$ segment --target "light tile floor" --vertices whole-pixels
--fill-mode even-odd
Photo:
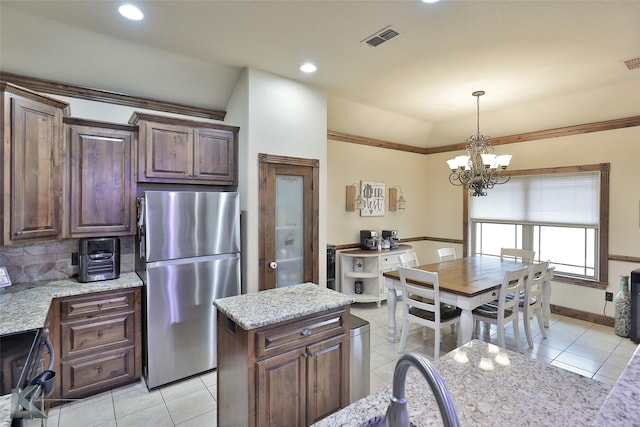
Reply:
[[[117,389],[80,401],[63,405],[50,411],[46,424],[37,419],[24,424],[28,427],[44,425],[51,427],[159,427],[168,426],[191,427],[216,427],[216,372],[212,371],[190,379],[149,392],[143,382]],[[552,315],[547,340],[542,337],[535,321],[532,322],[535,347],[524,351],[531,357],[590,378],[613,384],[626,365],[636,346],[631,340],[614,335],[613,328],[565,317]],[[372,392],[391,383],[394,368],[398,358],[399,326],[395,344],[387,341],[387,308],[384,302],[379,309],[376,304],[356,304],[352,306],[352,313],[369,321],[371,353],[370,364],[370,386]],[[429,331],[428,340],[424,342],[422,329],[412,324],[405,351],[416,351],[431,359],[433,355],[433,331]],[[445,327],[441,347],[441,355],[456,347],[455,336]],[[494,326],[488,336],[481,329],[479,338],[498,344]],[[510,326],[506,335],[506,347],[515,351],[515,339]],[[397,319],[401,319],[401,304],[398,304]],[[521,329],[523,349],[528,347]]]

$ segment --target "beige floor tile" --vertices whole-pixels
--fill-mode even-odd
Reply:
[[[213,410],[181,423],[176,425],[176,427],[217,427],[217,411]]]
[[[550,365],[555,366],[562,369],[587,377],[587,378],[591,378],[594,374],[593,372],[587,371],[571,365],[555,360],[550,363]]]
[[[199,390],[168,401],[166,404],[174,424],[179,424],[195,417],[216,409],[216,403],[210,392],[207,390]]]
[[[607,377],[597,374],[595,374],[592,378],[603,383],[608,384],[612,386],[615,384],[616,380],[611,379]]]
[[[117,420],[117,427],[173,427],[174,425],[166,405],[161,404],[134,413],[121,418]]]
[[[563,352],[554,360],[565,364],[573,366],[580,369],[591,373],[590,377],[594,374],[602,367],[603,363],[592,359],[567,352]]]
[[[193,392],[198,391],[202,391],[206,389],[206,387],[200,378],[195,377],[190,379],[186,380],[161,388],[160,387],[160,391],[165,401],[166,402]]]
[[[370,375],[370,394],[390,384],[391,383],[378,375],[372,372]]]
[[[215,370],[199,375],[199,377],[208,388],[217,384],[217,372]]]
[[[597,375],[609,378],[615,381],[619,378],[620,374],[623,372],[624,368],[609,363],[605,363],[596,373]]]
[[[603,363],[609,358],[613,349],[608,350],[601,348],[597,348],[597,346],[592,343],[587,343],[583,341],[578,340],[571,345],[564,351],[597,361]]]
[[[378,367],[393,360],[393,357],[386,354],[387,353],[382,353],[377,350],[372,348],[370,351],[370,370]]]
[[[149,391],[145,388],[137,387],[128,392],[118,393],[113,397],[116,419],[118,419],[141,410],[149,408],[160,404],[164,404],[164,400],[159,390]]]
[[[94,427],[109,421],[115,420],[115,416],[113,402],[111,398],[102,398],[98,400],[89,399],[80,405],[74,404],[61,408],[59,418],[59,426],[64,427]]]

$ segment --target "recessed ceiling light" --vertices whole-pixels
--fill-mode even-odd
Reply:
[[[143,20],[144,16],[140,9],[133,5],[127,4],[120,6],[118,10],[119,10],[120,14],[127,18],[131,20]]]
[[[435,3],[441,1],[439,0],[422,0],[422,2],[427,3]]]
[[[300,70],[306,73],[312,73],[316,71],[317,69],[317,68],[314,64],[310,63],[304,63],[300,68]]]

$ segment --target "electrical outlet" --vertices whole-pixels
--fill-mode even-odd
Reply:
[[[611,292],[605,292],[605,301],[613,301],[613,293]]]

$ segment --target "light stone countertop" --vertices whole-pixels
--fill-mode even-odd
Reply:
[[[611,386],[544,363],[525,355],[514,352],[478,340],[474,340],[440,358],[434,365],[449,390],[462,426],[505,426],[509,425],[528,426],[583,426],[592,425],[610,390]],[[392,386],[388,385],[315,424],[314,427],[359,426],[371,418],[385,414],[392,392]],[[405,391],[411,421],[418,427],[442,424],[435,399],[425,379],[415,369],[409,368]]]
[[[142,281],[134,271],[126,273],[121,273],[118,279],[95,282],[81,283],[73,278],[48,282],[44,281],[18,284],[0,289],[0,335],[12,334],[40,328],[44,326],[51,302],[53,298],[62,297],[142,286]],[[11,423],[10,416],[11,394],[0,396],[0,427],[8,427]]]
[[[335,308],[351,304],[356,300],[352,297],[311,283],[305,283],[299,285],[262,291],[261,292],[218,299],[214,301],[215,307],[245,330],[249,330]]]
[[[636,426],[640,425],[640,407],[637,405],[640,400],[640,346],[636,348],[632,357],[607,398],[598,415],[596,422],[596,426],[602,427],[617,426]]]
[[[47,282],[36,282],[17,284],[0,289],[0,335],[10,334],[43,327],[53,298],[62,297],[142,286],[142,281],[134,271],[126,273],[121,273],[118,279],[108,280],[95,282],[81,283],[72,278]]]

